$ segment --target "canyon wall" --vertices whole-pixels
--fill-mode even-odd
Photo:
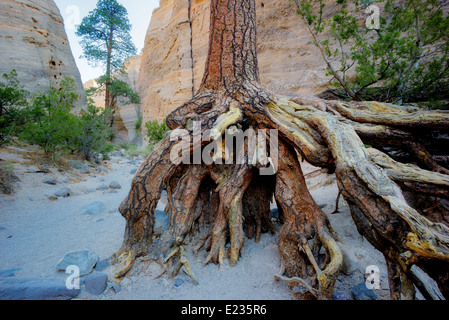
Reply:
[[[141,137],[140,133],[136,132],[136,128],[135,125],[139,115],[141,114],[141,108],[140,104],[136,104],[122,105],[119,103],[116,113],[116,117],[113,124],[113,130],[115,134],[114,143],[133,142],[141,145]],[[137,80],[140,69],[141,55],[137,55],[128,59],[125,64],[125,73],[117,76],[117,78],[127,83],[132,89],[137,90]],[[104,108],[105,102],[105,97],[104,92],[92,96],[94,105],[100,108]],[[92,87],[98,88],[98,85],[95,80],[91,80],[84,83],[84,88],[88,89]]]
[[[210,15],[209,0],[161,0],[159,9],[154,10],[146,36],[137,86],[142,98],[142,109],[144,122],[154,119],[161,120],[173,110],[191,98],[193,93],[199,86],[201,82],[208,50]],[[294,6],[288,0],[256,0],[258,32],[258,54],[261,82],[269,89],[280,94],[293,92],[308,95],[320,93],[326,89],[324,85],[328,79],[320,52],[314,45],[312,39],[301,17],[296,14]]]
[[[53,0],[1,0],[0,5],[0,74],[9,73],[13,68],[17,71],[19,78],[25,89],[33,93],[40,91],[45,91],[52,87],[58,88],[60,83],[66,76],[75,80],[77,91],[80,97],[75,105],[77,111],[86,106],[86,100],[80,74],[75,62],[64,27],[63,19],[58,8]]]

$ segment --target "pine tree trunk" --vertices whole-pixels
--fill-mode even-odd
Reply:
[[[257,60],[256,21],[255,2],[250,0],[234,1],[227,1],[211,0],[211,17],[209,47],[208,57],[202,83],[200,90],[228,90],[231,94],[235,93],[242,84],[246,81],[251,81],[255,82],[259,81],[258,61]]]
[[[425,111],[376,102],[356,102],[346,103],[296,96],[285,99],[263,89],[259,83],[256,44],[256,13],[254,0],[211,0],[210,47],[203,80],[199,90],[191,100],[171,113],[166,121],[171,130],[185,129],[187,140],[174,140],[166,137],[147,158],[135,175],[130,192],[119,208],[127,223],[123,245],[114,257],[118,264],[116,277],[121,277],[129,271],[137,256],[148,255],[157,259],[172,277],[182,268],[197,282],[186,257],[185,246],[190,234],[199,234],[200,240],[194,252],[204,249],[209,253],[205,261],[222,264],[226,258],[232,266],[237,263],[246,237],[260,239],[261,232],[275,232],[269,217],[270,202],[275,198],[283,223],[279,236],[278,247],[283,268],[274,279],[305,287],[316,299],[333,299],[334,284],[344,263],[339,247],[339,239],[326,216],[309,194],[297,155],[312,164],[335,173],[340,191],[350,208],[356,228],[374,247],[383,253],[387,261],[392,299],[414,296],[412,283],[422,290],[424,295],[434,298],[438,296],[415,270],[418,266],[436,280],[444,297],[449,297],[449,229],[445,221],[447,210],[443,205],[443,213],[432,217],[421,208],[411,208],[402,191],[448,200],[449,179],[447,166],[432,157],[431,151],[444,155],[442,140],[437,134],[449,130],[449,116],[447,112]],[[256,162],[250,146],[228,148],[225,132],[243,130],[274,130],[263,131],[269,143],[255,142],[258,157]],[[157,243],[153,243],[154,211],[164,189],[169,197],[166,211],[170,216],[169,226],[159,238]],[[184,163],[171,159],[172,150],[187,150],[187,157],[212,147],[224,147],[226,152],[215,154],[215,162]],[[385,148],[408,152],[409,159],[420,166],[395,161]],[[226,155],[240,153],[245,157],[243,163],[219,164],[216,159],[227,160]],[[272,164],[275,168],[273,176],[265,176],[260,173]],[[275,163],[262,162],[264,150]],[[194,124],[200,124],[201,140]],[[374,148],[366,149],[367,142]],[[190,140],[199,142],[190,146]],[[226,240],[231,239],[227,250]]]

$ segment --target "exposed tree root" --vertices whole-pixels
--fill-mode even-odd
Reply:
[[[376,102],[359,102],[345,103],[323,100],[313,97],[278,97],[261,88],[258,75],[255,33],[255,2],[251,0],[211,0],[211,25],[209,53],[202,85],[194,98],[170,114],[165,122],[172,130],[183,129],[182,134],[172,141],[167,136],[147,158],[135,176],[129,194],[118,209],[127,221],[123,246],[115,256],[118,263],[116,277],[123,277],[139,255],[154,256],[173,277],[184,267],[195,283],[196,277],[191,270],[184,247],[191,235],[199,239],[193,252],[208,251],[204,264],[211,262],[222,265],[227,258],[231,266],[237,263],[247,236],[259,240],[261,233],[274,230],[269,217],[269,206],[274,193],[282,224],[278,246],[283,269],[274,279],[302,285],[318,299],[332,299],[335,282],[341,270],[343,258],[338,245],[339,239],[328,220],[308,191],[298,158],[336,174],[339,189],[349,207],[357,229],[387,260],[391,299],[415,298],[414,285],[428,298],[442,298],[417,271],[417,267],[436,281],[443,296],[449,298],[449,227],[441,221],[447,214],[436,215],[412,208],[403,195],[403,191],[448,200],[449,168],[435,156],[448,157],[447,136],[437,138],[449,130],[449,113],[444,111],[428,111]],[[153,243],[154,211],[163,190],[168,194],[167,212],[170,216],[169,228]],[[246,135],[244,147],[230,147],[228,132],[248,129],[277,130],[278,136],[270,131],[258,136],[256,140]],[[274,168],[271,178],[259,174],[268,167]],[[195,162],[198,153],[214,160]],[[175,161],[169,157],[173,154],[183,154]],[[264,144],[261,138],[267,138],[269,143]]]
[[[199,233],[199,240],[194,255],[204,248],[209,252],[204,262],[222,264],[227,257],[231,266],[237,263],[246,236],[258,240],[262,232],[275,231],[268,216],[273,193],[282,215],[283,226],[279,236],[279,251],[284,270],[277,278],[286,281],[299,280],[318,299],[332,299],[334,285],[342,265],[342,255],[338,247],[338,239],[327,218],[308,192],[296,152],[312,164],[335,170],[340,191],[349,205],[358,230],[387,258],[392,299],[415,297],[411,284],[419,281],[411,273],[411,267],[423,261],[422,269],[429,270],[430,260],[435,259],[444,263],[449,262],[449,231],[447,226],[428,220],[407,204],[399,187],[415,192],[424,193],[448,199],[449,179],[443,170],[429,171],[410,164],[400,163],[379,150],[365,148],[360,136],[372,138],[376,126],[400,124],[400,118],[393,122],[375,118],[375,126],[369,127],[367,107],[375,105],[375,111],[382,107],[378,103],[356,104],[354,112],[350,106],[321,101],[319,110],[312,105],[300,105],[285,99],[275,100],[256,86],[250,85],[242,90],[246,93],[238,98],[215,97],[213,101],[209,93],[193,101],[206,101],[206,105],[187,104],[172,114],[167,122],[176,127],[182,124],[189,128],[188,114],[197,120],[212,117],[200,127],[208,138],[201,141],[201,149],[220,140],[227,130],[237,124],[242,128],[258,127],[280,129],[279,150],[268,150],[271,156],[278,158],[278,169],[274,178],[263,178],[254,171],[261,167],[259,162],[252,163],[253,157],[245,151],[246,163],[238,165],[183,165],[171,163],[168,158],[170,152],[175,146],[180,147],[184,142],[164,140],[142,165],[133,182],[132,190],[119,209],[128,221],[124,245],[117,256],[121,262],[117,275],[123,277],[137,255],[150,253],[157,256],[173,277],[183,266],[193,280],[197,281],[189,265],[182,245],[187,235]],[[157,245],[152,245],[152,214],[163,189],[168,191],[168,205],[166,210],[170,217],[169,227],[160,238]],[[441,129],[447,122],[428,114],[413,115],[409,112],[404,124],[388,131],[396,138],[399,130],[409,127],[424,117],[427,123]],[[220,149],[217,144],[214,160],[236,157],[236,150]],[[256,93],[258,104],[248,104],[248,92]],[[340,114],[350,115],[349,120],[330,111],[333,107]],[[324,257],[319,256],[321,246],[327,251]],[[365,123],[353,126],[354,121],[362,119]],[[435,271],[428,271],[432,277],[439,278]],[[445,282],[440,285],[444,293],[447,286]],[[387,105],[385,110],[392,110],[395,106]],[[226,243],[229,238],[230,246],[226,253]],[[188,112],[181,112],[184,108],[193,108]],[[354,116],[361,110],[363,115]]]

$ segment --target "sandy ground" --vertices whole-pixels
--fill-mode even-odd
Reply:
[[[121,247],[126,222],[118,211],[118,207],[129,191],[133,175],[130,170],[136,169],[141,161],[136,161],[115,155],[103,165],[108,171],[101,173],[93,167],[90,174],[83,174],[74,169],[59,170],[55,167],[49,167],[49,173],[36,172],[38,168],[28,163],[19,148],[1,148],[0,157],[3,161],[13,161],[14,171],[19,178],[16,193],[12,195],[0,195],[0,270],[11,268],[22,268],[16,272],[16,278],[66,278],[67,274],[57,271],[56,266],[66,253],[90,248],[102,259],[108,258]],[[155,279],[161,270],[157,263],[140,263],[120,283],[121,291],[117,293],[108,288],[101,296],[91,296],[83,291],[78,299],[156,299],[181,299],[194,300],[198,299],[257,300],[296,299],[290,290],[285,284],[274,281],[273,275],[279,273],[280,263],[277,248],[277,235],[264,234],[259,243],[246,239],[241,259],[235,267],[225,265],[221,270],[215,265],[202,266],[206,253],[201,251],[197,259],[193,257],[191,245],[186,247],[190,263],[200,283],[196,287],[187,275],[181,272],[174,280],[165,276]],[[343,241],[341,245],[346,257],[345,272],[337,279],[336,290],[351,299],[351,289],[362,282],[365,269],[372,264],[378,266],[381,273],[380,289],[374,291],[379,299],[389,299],[387,273],[383,256],[358,234],[345,202],[340,200],[340,213],[329,215],[334,209],[337,190],[334,176],[326,174],[307,164],[302,165],[313,197],[328,215],[331,222]],[[83,206],[101,200],[107,207],[101,215],[83,215]],[[62,187],[68,187],[73,193],[70,197],[51,201],[46,197]],[[122,188],[118,190],[92,191],[102,184],[108,184],[112,181],[118,181]],[[55,185],[48,185],[41,182],[45,177],[53,177],[62,183]],[[166,201],[162,199],[157,207],[163,211]],[[174,285],[177,278],[185,281],[178,287]],[[103,271],[110,274],[114,271],[112,266]]]

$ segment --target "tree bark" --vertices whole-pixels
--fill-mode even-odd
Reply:
[[[256,44],[256,16],[254,0],[211,0],[210,47],[202,84],[193,98],[170,114],[166,121],[171,130],[184,129],[186,139],[173,141],[167,136],[146,159],[134,177],[130,192],[119,208],[127,222],[123,246],[114,256],[118,264],[116,277],[121,277],[129,271],[138,256],[147,255],[157,259],[172,277],[182,268],[197,282],[185,254],[185,247],[190,235],[200,234],[194,253],[204,249],[208,252],[205,263],[223,264],[227,257],[231,266],[237,263],[246,237],[259,239],[262,232],[275,232],[268,215],[273,194],[281,216],[282,227],[279,236],[278,247],[283,268],[274,279],[304,286],[316,299],[332,299],[335,283],[343,263],[338,236],[308,191],[297,155],[314,165],[335,172],[339,190],[351,209],[351,215],[358,230],[375,248],[382,252],[387,262],[392,299],[399,299],[404,291],[406,297],[414,298],[412,282],[428,297],[438,297],[417,273],[416,268],[422,269],[438,283],[442,294],[447,298],[449,285],[449,228],[440,219],[448,215],[425,215],[406,201],[401,188],[411,193],[447,199],[449,183],[447,167],[434,161],[430,150],[437,150],[444,154],[436,137],[449,130],[449,113],[442,111],[425,111],[377,102],[340,102],[294,96],[287,98],[279,97],[262,88],[259,82]],[[254,153],[247,142],[240,148],[228,148],[226,132],[239,130],[263,129],[277,130],[265,134],[269,142],[265,145],[256,140]],[[163,190],[168,194],[167,212],[170,216],[169,226],[159,238],[157,244],[153,243],[154,211]],[[186,159],[196,152],[211,151],[213,146],[217,150],[212,163],[203,162],[194,164],[170,160],[170,154],[175,150],[187,150]],[[401,163],[385,151],[387,147],[406,152],[414,164]],[[262,176],[259,171],[271,165],[276,169],[273,176]],[[243,154],[243,163],[226,163],[230,156],[235,160],[238,154]],[[264,150],[277,165],[263,160]],[[198,140],[194,123],[198,123],[202,139]],[[426,135],[426,146],[421,143],[423,131]],[[365,147],[369,143],[378,149]],[[196,138],[199,143],[191,145]]]
[[[232,93],[246,81],[251,81],[255,82],[259,81],[259,76],[257,56],[256,21],[255,2],[250,0],[232,1],[211,0],[211,15],[209,48],[208,57],[202,83],[200,90],[212,90],[217,91],[224,90],[228,90]]]

